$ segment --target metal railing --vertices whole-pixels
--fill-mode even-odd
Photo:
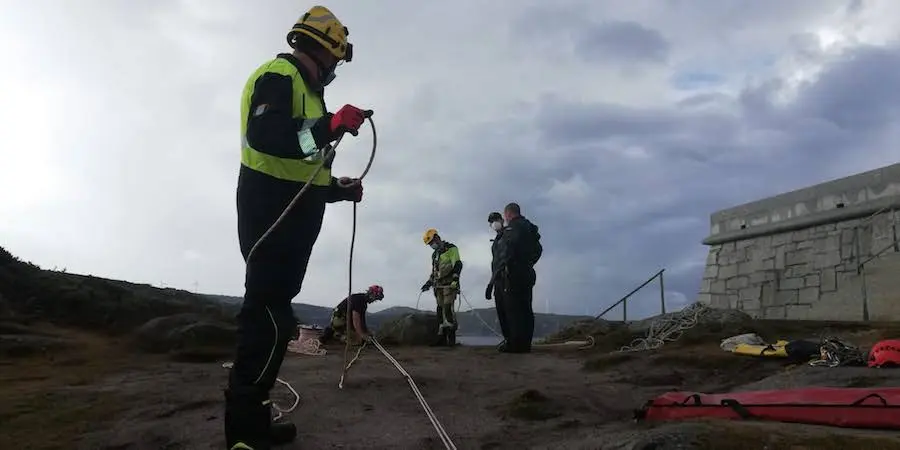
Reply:
[[[601,318],[610,311],[621,304],[623,307],[623,322],[627,322],[627,302],[629,298],[657,278],[659,279],[660,295],[661,315],[666,313],[665,295],[664,276],[665,267],[654,274],[645,281],[595,317],[595,320]]]

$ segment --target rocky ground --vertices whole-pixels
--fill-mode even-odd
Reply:
[[[798,425],[726,422],[673,423],[660,425],[633,424],[632,411],[657,394],[674,389],[708,392],[812,386],[900,386],[900,370],[856,368],[822,368],[788,364],[784,360],[743,357],[723,352],[718,346],[718,326],[705,325],[659,350],[631,353],[609,353],[626,339],[624,333],[608,332],[593,350],[541,349],[530,355],[504,355],[487,348],[438,349],[406,346],[388,348],[410,373],[459,449],[810,449],[900,449],[897,434]],[[221,366],[223,353],[198,351],[158,356],[136,353],[128,340],[118,340],[43,324],[32,324],[28,333],[39,333],[55,344],[45,346],[41,351],[4,358],[0,370],[0,448],[167,449],[221,449],[221,391],[227,372]],[[285,362],[281,375],[300,391],[303,402],[289,418],[301,429],[298,443],[284,448],[325,449],[438,449],[442,447],[428,419],[398,371],[377,351],[367,348],[350,371],[343,391],[337,388],[344,356],[342,347],[334,347],[324,356],[291,355]],[[862,343],[876,340],[893,331],[844,326],[841,334]],[[756,324],[758,328],[807,336],[818,331],[812,324]],[[275,397],[283,402],[290,397],[285,389],[277,387]],[[18,330],[5,327],[6,337]]]
[[[736,312],[716,312],[661,349],[627,353],[614,352],[647,332],[650,320],[622,326],[600,321],[583,322],[557,336],[558,340],[594,335],[597,344],[591,349],[540,348],[528,355],[501,355],[489,348],[438,349],[411,345],[430,338],[433,319],[402,318],[380,333],[391,352],[412,376],[458,449],[591,449],[630,450],[707,449],[761,450],[900,449],[900,437],[893,433],[788,424],[710,421],[657,424],[633,423],[633,411],[660,393],[676,389],[709,392],[813,386],[900,386],[900,369],[820,368],[781,360],[738,356],[720,350],[720,338],[753,331],[770,340],[840,336],[864,347],[880,339],[900,336],[900,325],[754,321]],[[222,449],[222,390],[228,372],[220,365],[229,359],[234,329],[226,314],[181,292],[154,292],[152,288],[93,278],[54,274],[3,259],[0,251],[0,449]],[[299,426],[299,440],[285,449],[439,449],[443,446],[403,377],[380,353],[368,347],[351,370],[343,390],[338,389],[344,354],[338,345],[323,356],[289,355],[281,373],[302,395],[301,405],[288,418]],[[288,391],[279,386],[272,395],[282,403],[289,399]]]

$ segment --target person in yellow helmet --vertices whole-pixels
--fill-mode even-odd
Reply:
[[[437,305],[438,331],[438,338],[433,345],[454,347],[456,343],[456,333],[458,329],[458,325],[454,311],[454,307],[459,290],[459,281],[463,264],[460,258],[459,250],[453,243],[442,240],[435,229],[428,229],[423,236],[423,242],[433,249],[432,260],[432,270],[428,280],[421,288],[422,293],[432,288],[435,296]]]
[[[299,18],[287,35],[287,41],[293,52],[279,54],[256,69],[246,82],[241,101],[241,162],[237,186],[237,217],[240,248],[246,264],[244,300],[238,318],[238,341],[225,395],[224,428],[227,446],[230,450],[264,450],[296,439],[296,429],[292,423],[272,423],[269,393],[275,382],[288,345],[296,326],[290,302],[300,291],[312,250],[321,229],[326,204],[341,201],[359,202],[362,198],[362,184],[346,178],[337,179],[331,175],[331,160],[324,160],[324,149],[344,133],[356,135],[365,117],[372,113],[347,104],[332,114],[327,111],[323,98],[324,88],[334,80],[336,66],[353,58],[353,46],[348,40],[348,30],[328,8],[315,6]],[[301,189],[310,185],[282,222],[254,249],[255,245],[274,223]]]

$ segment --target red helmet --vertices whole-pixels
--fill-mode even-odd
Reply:
[[[893,339],[889,340],[883,340],[875,344],[872,348],[869,354],[868,365],[870,367],[895,366],[900,366],[900,340]]]
[[[366,292],[368,296],[374,300],[380,300],[384,298],[384,294],[382,286],[377,285],[373,285],[368,288]]]

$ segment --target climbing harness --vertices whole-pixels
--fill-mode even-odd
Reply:
[[[681,310],[672,314],[660,317],[652,322],[650,327],[645,337],[636,339],[629,344],[620,348],[617,352],[631,352],[644,351],[656,349],[662,346],[667,342],[675,341],[681,337],[684,331],[688,330],[697,325],[701,316],[710,311],[710,308],[700,303],[694,303]]]
[[[832,367],[845,366],[862,366],[866,365],[866,360],[863,354],[858,347],[834,337],[823,337],[820,347],[820,358],[809,362],[810,366]]]

